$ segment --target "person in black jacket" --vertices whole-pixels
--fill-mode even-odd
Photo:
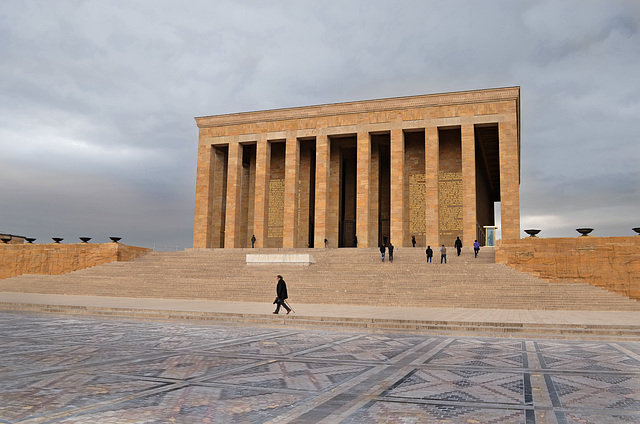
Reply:
[[[288,297],[286,284],[281,275],[277,275],[277,289],[276,287],[277,296],[274,302],[277,306],[273,314],[278,314],[281,306],[283,306],[287,310],[287,314],[291,313],[291,309],[286,305],[285,301]]]
[[[454,245],[457,250],[457,256],[460,256],[462,247],[462,243],[459,237],[459,235],[456,240]]]
[[[432,263],[433,251],[429,245],[426,250],[426,262],[428,263]]]

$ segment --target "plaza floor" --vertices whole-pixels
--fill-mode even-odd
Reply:
[[[132,319],[53,315],[0,311],[0,423],[442,423],[640,423],[640,342],[463,337],[409,333],[392,333],[256,327],[172,321],[144,321]]]

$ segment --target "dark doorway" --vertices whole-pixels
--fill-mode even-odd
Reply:
[[[378,246],[382,245],[384,236],[390,237],[390,213],[391,209],[390,204],[390,137],[388,133],[385,135],[379,135],[374,138],[377,142],[379,159],[378,174],[379,181],[378,188]]]
[[[340,204],[339,247],[355,247],[356,225],[356,210],[357,188],[357,152],[356,148],[348,147],[341,148],[341,163]]]

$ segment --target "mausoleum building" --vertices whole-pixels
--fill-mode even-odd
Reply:
[[[413,236],[418,246],[451,246],[458,236],[466,247],[476,240],[485,241],[485,227],[498,225],[505,240],[520,239],[519,183],[520,179],[520,87],[503,88],[352,102],[220,115],[196,118],[199,134],[194,232],[194,248],[227,248],[250,247],[255,234],[255,247],[282,248],[324,247],[324,240],[331,247],[377,247],[385,236],[396,246],[411,246]],[[494,223],[494,205],[500,201],[501,223]]]

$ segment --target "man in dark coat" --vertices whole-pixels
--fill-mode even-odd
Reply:
[[[382,261],[383,263],[385,259],[385,255],[386,249],[385,244],[382,244],[380,247],[381,257],[382,257]]]
[[[457,250],[457,256],[460,256],[462,247],[462,243],[459,237],[459,235],[456,240],[454,245]]]
[[[426,250],[426,258],[427,256],[426,262],[428,263],[432,263],[433,251],[429,245]]]
[[[390,241],[388,245],[389,257],[389,262],[393,263],[393,257],[394,247]]]
[[[288,297],[286,284],[281,275],[277,275],[277,289],[276,287],[277,296],[274,302],[277,306],[273,314],[278,314],[281,306],[283,306],[287,310],[287,314],[291,313],[291,309],[286,305],[285,301]]]

